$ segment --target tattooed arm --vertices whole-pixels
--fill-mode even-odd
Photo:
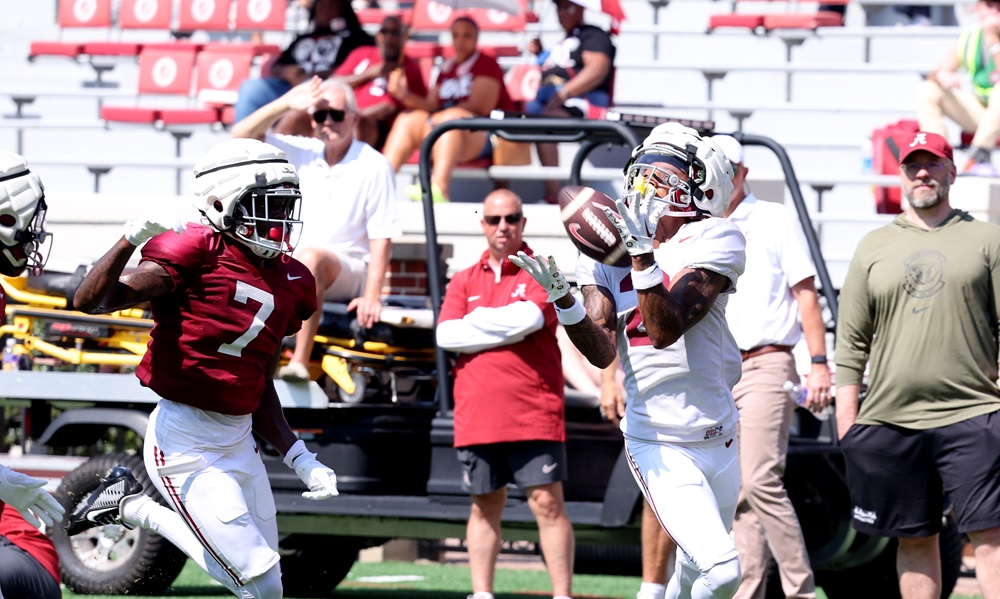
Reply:
[[[646,332],[655,348],[660,349],[670,346],[706,315],[720,293],[726,290],[731,282],[727,277],[718,273],[704,269],[682,269],[674,279],[668,283],[669,289],[662,284],[648,289],[638,290],[638,303]],[[638,257],[633,259],[633,270],[641,270],[652,265],[652,254],[648,254],[650,263],[643,265]]]
[[[123,270],[137,247],[123,236],[106,254],[99,259],[87,274],[74,296],[73,303],[75,308],[89,314],[106,313],[133,306],[163,295],[170,291],[172,283],[167,271],[161,266],[149,261],[141,262],[137,270],[122,276]]]
[[[596,285],[585,285],[580,288],[584,298],[584,306],[588,315],[578,324],[565,326],[568,336],[585,357],[596,367],[605,368],[611,364],[617,355],[616,336],[616,311],[614,302],[608,291]],[[554,303],[561,309],[570,308],[576,301],[572,295],[568,294]]]

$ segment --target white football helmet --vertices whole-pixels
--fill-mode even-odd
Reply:
[[[52,238],[44,229],[47,206],[45,201],[44,188],[38,175],[30,171],[24,158],[9,151],[0,150],[0,256],[0,273],[9,276],[18,276],[29,267],[35,274],[39,274],[47,259],[48,252],[51,246],[45,243]]]
[[[732,166],[722,149],[709,139],[703,138],[693,129],[674,122],[659,125],[633,150],[630,161],[625,169],[625,198],[649,198],[666,204],[661,211],[655,211],[656,219],[662,216],[697,217],[708,215],[723,217],[729,204],[733,188],[733,173]],[[688,181],[683,181],[674,174],[652,164],[660,162],[672,163],[679,168],[687,167]]]
[[[269,260],[281,254],[290,255],[301,233],[299,180],[295,169],[280,149],[255,139],[232,139],[216,144],[200,157],[194,167],[194,182],[195,206],[215,228],[251,248],[256,255]]]

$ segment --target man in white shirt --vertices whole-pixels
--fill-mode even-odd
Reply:
[[[812,358],[804,407],[819,411],[830,404],[830,373],[826,355],[825,328],[814,282],[815,270],[800,226],[783,204],[758,200],[749,189],[742,145],[732,136],[718,135],[711,138],[724,150],[734,168],[734,191],[725,217],[738,226],[746,238],[746,269],[740,280],[740,291],[731,297],[725,314],[742,355],[742,378],[732,391],[739,411],[740,467],[743,481],[733,529],[743,574],[737,599],[764,599],[766,592],[768,568],[772,553],[778,566],[784,596],[791,599],[815,598],[814,578],[798,518],[783,484],[792,418],[795,406],[784,386],[786,382],[800,383],[791,349],[804,337]]]
[[[391,255],[391,238],[402,234],[396,215],[394,174],[387,160],[369,145],[354,138],[358,115],[353,89],[338,79],[323,81],[314,77],[256,111],[233,127],[234,136],[260,139],[283,150],[298,171],[303,199],[301,218],[307,225],[295,257],[309,268],[316,280],[319,306],[324,300],[349,302],[348,311],[356,311],[358,324],[370,329],[380,318],[382,285]],[[279,377],[292,381],[306,381],[311,378],[308,367],[322,312],[318,310],[297,332],[294,352],[290,362],[279,370]],[[311,137],[272,134],[269,128],[289,110],[308,111],[313,118],[315,134]]]
[[[661,525],[678,544],[676,569],[666,588],[667,597],[731,598],[737,590],[741,577],[737,551],[729,532],[735,513],[739,490],[739,465],[736,432],[738,413],[730,391],[740,377],[740,354],[725,320],[725,305],[744,267],[744,238],[736,226],[722,218],[732,192],[732,167],[721,149],[689,127],[670,122],[657,127],[634,151],[626,171],[625,198],[618,200],[617,213],[604,209],[618,230],[631,257],[631,267],[594,264],[594,285],[584,286],[586,309],[569,294],[565,279],[551,259],[533,258],[521,252],[512,259],[549,291],[549,299],[572,341],[593,364],[604,369],[619,354],[625,373],[627,404],[621,426],[633,475]]]

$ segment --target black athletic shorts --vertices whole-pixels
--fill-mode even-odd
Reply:
[[[61,597],[60,585],[46,569],[32,556],[5,537],[0,535],[0,595],[7,599],[57,599]]]
[[[944,496],[948,497],[954,509],[960,532],[972,532],[1000,526],[1000,410],[940,428],[916,430],[887,425],[854,425],[849,429],[841,442],[846,464],[854,527],[865,534],[899,537],[926,537],[941,531]]]
[[[478,445],[458,448],[458,458],[463,468],[463,490],[477,495],[490,493],[512,483],[524,489],[567,480],[566,449],[564,443],[552,441],[524,441],[516,442]]]

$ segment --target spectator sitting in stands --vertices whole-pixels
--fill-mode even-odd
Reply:
[[[374,40],[363,28],[349,0],[315,0],[310,7],[310,20],[312,30],[295,38],[270,68],[270,76],[247,80],[240,87],[235,108],[235,122],[239,122],[259,108],[279,98],[293,87],[315,75],[325,78],[357,47],[374,45]]]
[[[404,55],[404,47],[407,37],[407,29],[399,15],[386,16],[376,36],[376,46],[364,46],[354,49],[333,74],[354,89],[359,111],[356,138],[381,151],[395,117],[404,106],[400,98],[409,93],[424,97],[428,92],[417,61]],[[274,132],[278,134],[309,136],[313,135],[313,119],[306,111],[290,111],[275,124]]]
[[[396,117],[404,107],[402,99],[408,95],[427,96],[427,89],[417,60],[405,56],[404,49],[408,34],[407,28],[400,16],[388,16],[383,20],[376,36],[377,48],[364,47],[355,49],[337,69],[335,75],[342,78],[355,89],[359,112],[358,138],[381,150]]]
[[[587,117],[592,107],[608,107],[611,99],[614,57],[616,50],[608,33],[595,26],[583,24],[584,8],[570,0],[556,0],[558,19],[567,36],[555,47],[549,51],[541,66],[541,84],[535,98],[526,105],[526,113],[563,117]],[[539,160],[543,166],[558,166],[558,150],[556,144],[537,144]],[[556,203],[560,184],[558,180],[547,180],[545,200],[550,203]],[[537,55],[544,53],[541,43],[536,37],[529,45],[529,51]]]
[[[475,21],[467,17],[458,17],[451,25],[452,43],[454,55],[443,64],[436,83],[430,93],[423,97],[398,91],[408,84],[405,77],[399,77],[390,87],[390,93],[401,100],[408,110],[398,115],[389,133],[383,151],[396,172],[407,161],[433,127],[445,121],[468,117],[484,117],[497,108],[510,110],[511,102],[504,86],[503,72],[496,60],[479,52],[477,48],[479,29]],[[448,202],[451,174],[457,162],[466,162],[491,154],[487,131],[463,131],[454,130],[443,134],[433,147],[432,195],[434,202]],[[416,201],[421,197],[420,185],[411,185],[408,194]]]
[[[920,129],[946,136],[944,117],[948,117],[958,123],[963,130],[975,134],[970,147],[970,157],[961,174],[980,176],[997,176],[998,172],[991,162],[991,155],[1000,134],[1000,94],[995,86],[994,74],[997,69],[997,57],[1000,52],[1000,0],[981,0],[976,3],[976,13],[980,20],[978,27],[962,33],[937,70],[931,73],[918,89],[917,112]],[[972,84],[972,93],[961,90],[962,80],[958,73],[959,69],[965,70]]]

